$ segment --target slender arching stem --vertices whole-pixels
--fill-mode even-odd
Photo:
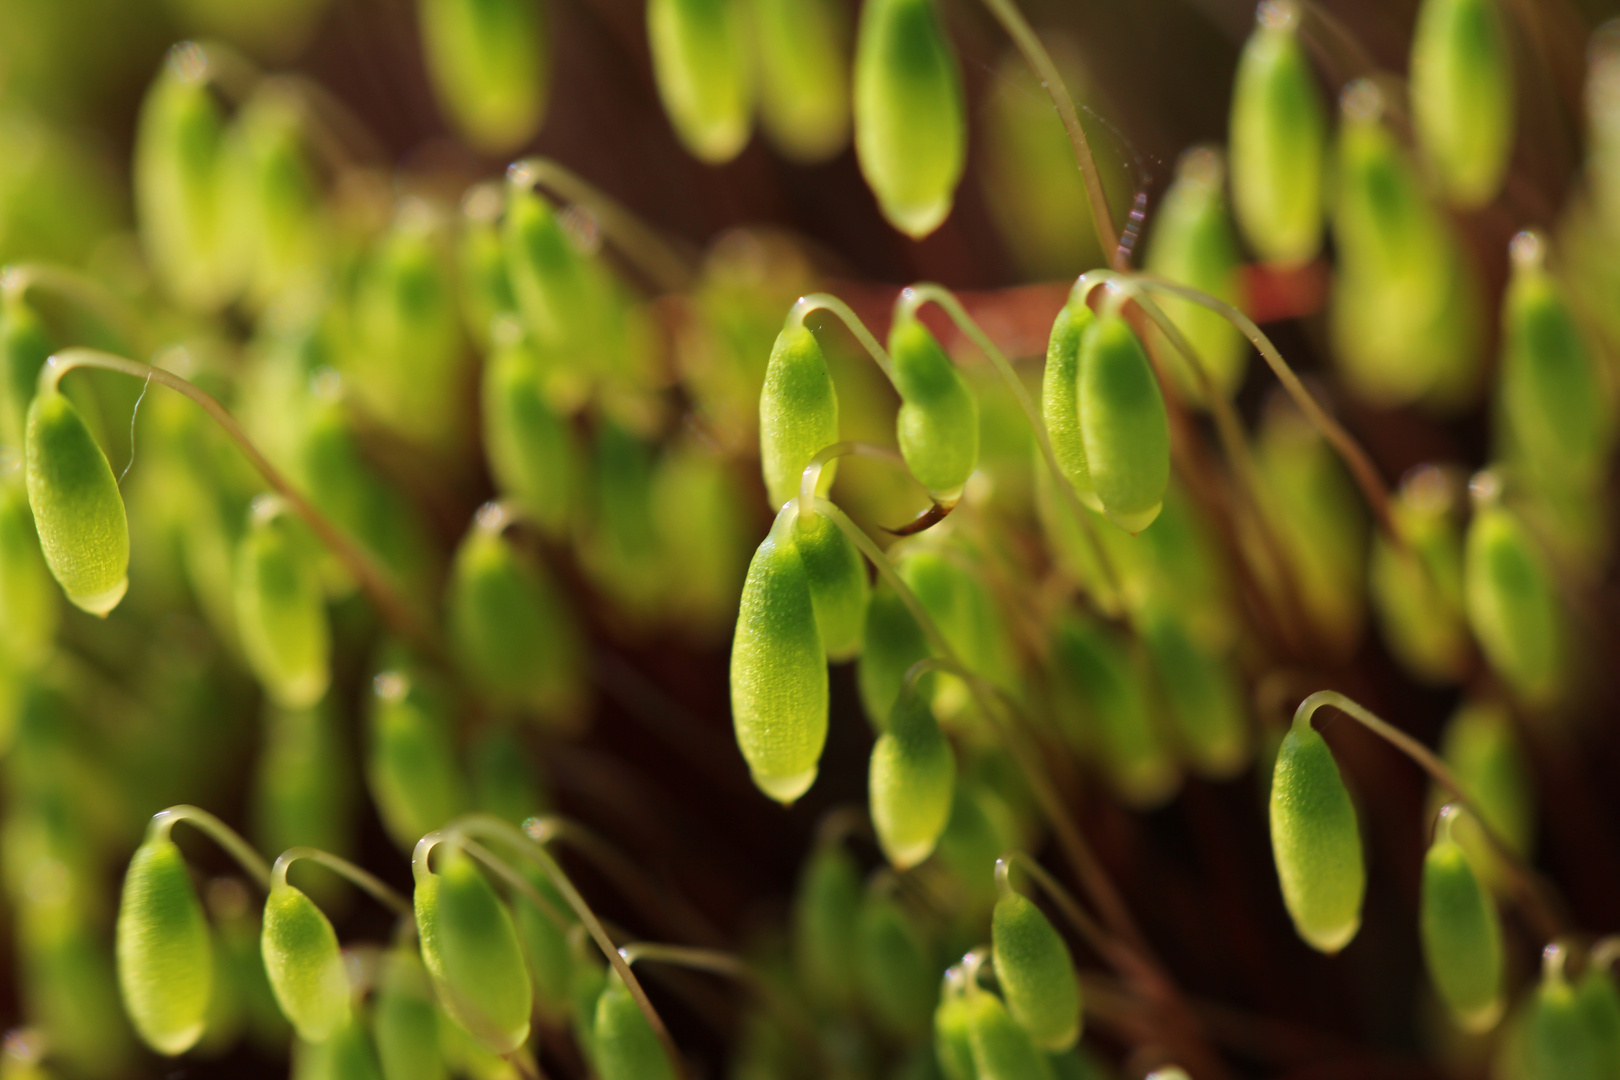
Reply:
[[[271,868],[268,862],[244,839],[216,816],[194,805],[180,804],[158,812],[149,823],[147,839],[167,839],[174,826],[183,821],[193,825],[216,842],[262,887],[268,890],[271,884]]]
[[[1521,908],[1543,936],[1550,939],[1563,933],[1563,921],[1547,898],[1536,875],[1506,841],[1490,824],[1456,776],[1440,757],[1413,737],[1381,718],[1341,692],[1323,690],[1311,694],[1301,702],[1295,713],[1293,725],[1310,725],[1314,713],[1324,705],[1336,708],[1398,749],[1420,767],[1475,819],[1482,834],[1507,867],[1519,893]]]
[[[1098,953],[1112,963],[1117,959],[1117,951],[1122,947],[1043,866],[1035,859],[1020,851],[1009,851],[998,858],[995,868],[995,879],[999,893],[1004,895],[1013,889],[1010,879],[1010,871],[1015,865],[1029,875],[1063,912],[1065,917]]]
[[[189,381],[163,369],[96,350],[75,348],[56,353],[40,372],[40,389],[53,389],[63,376],[77,367],[111,371],[160,384],[187,397],[204,410],[245,455],[256,470],[277,493],[285,499],[356,580],[387,622],[437,656],[444,653],[436,634],[364,551],[302,495],[253,443],[237,420],[214,398]]]
[[[0,268],[0,292],[6,300],[22,300],[31,288],[43,289],[68,299],[118,334],[129,347],[144,352],[149,342],[149,328],[137,309],[88,276],[73,270],[53,265],[22,263]]]
[[[414,920],[414,912],[410,900],[369,872],[346,859],[317,848],[306,846],[296,846],[283,852],[277,859],[270,872],[271,886],[285,886],[288,871],[293,862],[303,859],[320,864],[364,890],[382,904],[392,910],[403,919]]]
[[[823,448],[807,464],[802,474],[798,498],[798,513],[802,516],[813,514],[817,488],[826,465],[836,458],[855,455],[893,461],[903,465],[903,460],[897,452],[884,447],[852,441],[842,441]]]
[[[528,157],[520,160],[508,168],[509,181],[515,186],[527,189],[543,186],[565,201],[583,207],[593,215],[619,251],[630,259],[662,290],[675,293],[689,288],[696,276],[690,260],[621,204],[554,160],[543,157]]]
[[[790,309],[785,321],[786,327],[803,327],[805,317],[815,310],[826,310],[838,317],[863,346],[891,383],[895,385],[895,373],[891,357],[849,305],[837,297],[827,293],[813,293],[801,297]]]
[[[1111,261],[1120,269],[1129,269],[1119,248],[1118,239],[1099,172],[1085,132],[1072,98],[1054,61],[1013,0],[984,0],[985,5],[1009,35],[1039,79],[1056,107],[1072,145],[1087,194],[1098,239]]]

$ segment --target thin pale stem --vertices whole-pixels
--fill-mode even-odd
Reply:
[[[174,825],[183,821],[192,825],[210,837],[264,888],[268,890],[271,884],[271,866],[248,842],[216,816],[194,805],[182,804],[170,807],[154,815],[149,824],[147,839],[167,838]]]
[[[1128,269],[1128,256],[1120,250],[1118,238],[1099,171],[1086,134],[1071,96],[1054,61],[1013,0],[984,0],[985,5],[1011,38],[1039,79],[1056,107],[1072,145],[1087,194],[1098,239],[1117,269]]]
[[[68,299],[111,329],[130,347],[143,352],[149,343],[149,328],[138,311],[95,280],[76,271],[52,265],[24,263],[0,268],[0,290],[8,300],[13,297],[22,300],[30,288],[43,289]]]
[[[854,441],[842,441],[823,448],[809,462],[802,473],[798,499],[800,516],[807,516],[813,512],[817,486],[827,464],[840,457],[857,455],[904,463],[899,453],[887,448]]]
[[[346,859],[317,848],[305,846],[296,846],[281,853],[271,869],[270,878],[273,886],[285,885],[288,871],[293,863],[299,860],[307,860],[323,866],[359,887],[403,919],[414,920],[414,912],[411,901],[376,876]]]
[[[895,384],[895,373],[891,357],[849,305],[837,297],[827,293],[813,293],[801,297],[790,309],[784,324],[790,327],[803,327],[804,319],[812,312],[818,310],[828,310],[842,321],[881,369],[891,384]]]
[[[158,383],[185,396],[201,407],[239,448],[272,489],[282,496],[353,576],[387,622],[437,656],[444,653],[436,635],[366,553],[304,497],[260,451],[235,418],[217,400],[187,380],[168,371],[97,350],[74,348],[53,355],[40,373],[40,387],[53,388],[68,371],[78,368],[106,370]]]

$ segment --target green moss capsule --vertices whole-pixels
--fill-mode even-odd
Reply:
[[[1139,339],[1120,314],[1105,314],[1084,337],[1080,352],[1077,392],[1079,426],[1091,478],[1098,499],[1110,520],[1132,534],[1139,533],[1151,525],[1160,512],[1169,482],[1169,442],[1168,421],[1163,396]]]
[[[857,972],[863,998],[879,1026],[897,1036],[914,1036],[926,1030],[933,1010],[936,981],[922,942],[903,909],[890,897],[869,889],[860,911],[857,924]]]
[[[609,975],[596,1004],[592,1041],[595,1048],[594,1063],[601,1080],[674,1080],[675,1074],[661,1043],[620,977],[615,973]]]
[[[1236,307],[1242,307],[1241,257],[1224,198],[1225,164],[1220,152],[1206,146],[1184,152],[1178,164],[1176,176],[1155,217],[1145,257],[1145,270],[1175,283],[1193,287]],[[1230,397],[1242,382],[1250,347],[1240,331],[1222,316],[1188,300],[1166,295],[1156,301],[1186,338],[1214,392]],[[1203,380],[1177,349],[1167,347],[1166,354],[1175,358],[1169,368],[1183,394],[1195,403],[1204,401]]]
[[[975,673],[1010,693],[1018,693],[1020,686],[1015,655],[1001,615],[977,567],[958,551],[923,540],[908,546],[895,561],[896,570],[957,656]],[[970,710],[971,697],[966,682],[956,675],[939,673],[925,676],[922,689],[931,696],[936,714],[943,723],[960,725],[980,722]]]
[[[845,8],[834,0],[751,0],[761,119],[767,134],[783,155],[799,163],[812,164],[834,157],[848,142],[851,121],[848,48],[850,29]]]
[[[125,878],[116,924],[116,949],[119,983],[125,1007],[141,1038],[157,1052],[172,1056],[185,1052],[203,1035],[212,984],[212,962],[208,928],[183,858],[177,846],[166,835],[148,838],[135,852]]]
[[[492,155],[514,151],[528,142],[540,128],[547,102],[550,63],[546,45],[544,12],[540,0],[419,0],[419,18],[427,68],[440,108],[473,147]]]
[[[1365,885],[1365,869],[1355,810],[1327,743],[1310,725],[1309,717],[1297,717],[1277,752],[1270,798],[1270,817],[1273,851],[1285,904],[1300,936],[1314,948],[1331,955],[1346,946],[1359,929]]]
[[[416,859],[413,866],[415,878],[414,906],[423,957],[442,1005],[453,1020],[482,1045],[499,1054],[510,1053],[524,1044],[529,1036],[532,989],[511,915],[469,855],[447,844],[435,872],[425,865],[428,859]]]
[[[1081,1006],[1079,982],[1068,947],[1042,911],[1023,895],[1009,889],[1000,896],[993,911],[992,924],[995,970],[1011,1016],[1039,1047],[1049,1052],[1060,1052],[1071,1048],[1079,1038],[1081,1027]]]
[[[480,811],[492,814],[512,824],[520,824],[530,817],[546,813],[552,805],[536,769],[536,764],[514,724],[490,725],[475,736],[469,749],[469,770],[471,775],[474,806]]]
[[[1451,201],[1466,210],[1490,203],[1502,186],[1513,144],[1515,93],[1512,53],[1507,27],[1495,0],[1426,0],[1419,9],[1410,62],[1410,94],[1413,123],[1424,154]]]
[[[315,1043],[300,1040],[295,1043],[293,1054],[293,1080],[383,1080],[376,1052],[367,1033],[366,1027],[359,1016],[355,1016],[323,1042]]]
[[[514,903],[514,921],[524,952],[534,989],[535,1008],[540,1015],[558,1023],[566,1018],[570,1005],[570,995],[574,966],[568,935],[572,927],[577,925],[571,910],[560,893],[544,873],[536,869],[524,873],[530,884],[549,904],[550,914],[530,900],[521,898]]]
[[[839,441],[838,398],[823,352],[815,336],[801,325],[782,329],[773,346],[759,403],[760,455],[770,505],[775,509],[798,494],[804,470],[818,452]],[[824,495],[836,474],[836,462],[829,462],[823,467],[817,490]]]
[[[967,153],[965,107],[958,61],[933,0],[878,0],[863,6],[858,30],[854,74],[854,109],[856,149],[860,167],[886,218],[898,229],[917,240],[929,234],[949,215]]]
[[[243,651],[252,669],[276,704],[289,709],[308,708],[322,699],[330,683],[331,639],[324,597],[314,564],[292,534],[289,521],[274,511],[274,502],[257,502],[238,550],[235,577],[235,614]]]
[[[517,317],[517,304],[508,270],[498,222],[504,198],[504,187],[495,181],[473,185],[463,196],[461,227],[457,243],[456,264],[463,318],[469,334],[480,349],[487,352],[496,342],[498,323]]]
[[[956,774],[956,758],[923,693],[908,694],[902,693],[888,722],[873,748],[869,773],[871,817],[882,850],[896,869],[905,870],[930,857],[949,819]]]
[[[568,420],[551,404],[546,385],[546,364],[539,350],[524,341],[500,344],[486,362],[482,383],[484,448],[498,489],[551,537],[563,535],[579,498],[581,454]]]
[[[906,672],[918,661],[932,654],[928,639],[904,602],[889,585],[880,580],[872,592],[867,607],[862,650],[857,667],[857,682],[865,715],[875,729],[881,730],[887,722],[899,696]]]
[[[1558,1078],[1562,1080],[1600,1080],[1607,1076],[1602,1046],[1580,1005],[1575,989],[1565,977],[1560,965],[1548,965],[1548,969],[1530,998],[1522,1018],[1521,1044],[1519,1050],[1522,1075],[1527,1078]]]
[[[265,967],[278,1004],[301,1038],[310,1043],[323,1042],[351,1020],[349,984],[336,935],[327,917],[304,892],[282,881],[272,888],[264,909],[261,944]]]
[[[754,528],[730,461],[713,447],[685,440],[667,447],[656,463],[649,498],[657,535],[656,541],[666,574],[661,600],[666,617],[680,621],[692,633],[694,642],[724,639],[735,617]],[[829,579],[822,576],[823,566],[812,572],[813,599],[835,580],[840,595],[855,584],[847,575],[852,563],[846,557]],[[809,570],[813,559],[809,543],[799,545]],[[854,646],[846,634],[839,646],[840,655],[846,655]],[[855,615],[854,632],[859,633],[861,608]],[[857,555],[853,562],[854,571],[864,574]],[[825,613],[818,607],[818,620]]]
[[[300,102],[293,92],[272,83],[256,92],[238,115],[229,133],[223,204],[229,216],[229,254],[250,303],[260,309],[291,288],[309,284],[321,268],[324,219],[320,188],[310,159]]]
[[[1586,1027],[1593,1037],[1603,1075],[1610,1078],[1620,1074],[1620,989],[1616,985],[1611,970],[1598,966],[1596,958],[1589,953],[1587,970],[1576,988],[1577,1005],[1586,1021]]]
[[[914,315],[897,316],[889,334],[888,348],[894,363],[894,380],[902,401],[896,424],[897,442],[908,469],[937,502],[954,503],[979,461],[979,411],[976,396],[931,332]]]
[[[272,706],[265,709],[263,743],[257,756],[251,799],[253,836],[263,849],[279,852],[294,846],[306,845],[341,854],[351,851],[353,796],[343,730],[329,699],[317,707],[304,710],[287,710]],[[321,890],[339,883],[327,875],[313,881],[309,891],[325,899],[329,894]]]
[[[751,561],[745,581],[731,657],[730,681],[734,731],[757,787],[778,801],[789,805],[813,784],[827,731],[828,695],[825,654],[815,615],[808,573],[791,536],[797,507],[789,503],[779,515]]]
[[[366,776],[370,792],[389,837],[403,850],[410,850],[422,836],[444,825],[467,809],[467,796],[452,737],[451,703],[444,688],[425,672],[397,657],[372,679],[372,693],[368,702]]]
[[[39,372],[53,351],[52,339],[38,312],[19,295],[8,294],[0,298],[0,445],[14,449],[24,446],[27,413],[36,391]]]
[[[1440,745],[1443,759],[1456,777],[1472,807],[1511,850],[1521,856],[1530,855],[1535,831],[1535,800],[1525,754],[1505,706],[1493,703],[1467,703],[1456,711],[1442,732]],[[1452,835],[1465,849],[1483,878],[1494,887],[1506,885],[1499,851],[1485,838],[1475,817],[1466,814],[1454,822]]]
[[[10,664],[23,668],[34,668],[49,656],[59,618],[58,599],[51,583],[27,501],[25,486],[13,477],[0,477],[0,643]]]
[[[857,655],[861,649],[871,589],[864,560],[852,542],[829,516],[816,511],[794,517],[792,536],[808,579],[819,632],[829,659],[835,661],[847,660]]]
[[[1451,821],[1461,811],[1449,806],[1423,864],[1419,925],[1425,960],[1431,980],[1458,1023],[1468,1031],[1483,1031],[1494,1027],[1503,1009],[1503,954],[1498,914],[1462,846],[1451,835]]]
[[[998,822],[989,811],[990,800],[985,793],[965,780],[956,784],[950,818],[938,844],[939,863],[949,870],[961,891],[968,909],[977,913],[989,913],[996,898],[994,871],[996,861],[1000,854],[1015,842],[1010,829],[998,827],[1005,824],[1005,816]]]
[[[802,869],[795,894],[792,918],[794,961],[807,990],[823,1003],[841,1006],[850,1004],[856,991],[856,947],[857,921],[862,899],[860,882],[854,861],[845,848],[835,842],[817,845]]]
[[[1448,482],[1438,468],[1421,468],[1406,481],[1390,507],[1390,516],[1406,542],[1399,546],[1382,535],[1375,536],[1369,562],[1369,594],[1379,618],[1385,643],[1409,672],[1426,683],[1447,683],[1461,678],[1472,655],[1463,606],[1461,533],[1453,520]]]
[[[1041,403],[1043,417],[1060,469],[1085,502],[1095,510],[1101,508],[1090,475],[1078,413],[1078,383],[1081,342],[1096,320],[1089,306],[1071,298],[1060,311],[1051,329],[1043,375]]]
[[[647,9],[647,26],[657,84],[661,99],[679,137],[690,153],[709,164],[721,164],[735,157],[747,142],[751,131],[754,85],[745,31],[746,13],[736,0],[650,0]]]
[[[520,164],[511,170],[512,181],[507,185],[506,208],[501,234],[509,280],[518,310],[534,344],[548,357],[548,387],[563,389],[565,397],[580,399],[589,382],[604,365],[604,285],[600,270],[581,253],[564,230],[551,203],[524,183],[525,174]]]
[[[75,406],[57,389],[44,389],[34,400],[28,411],[26,439],[26,486],[46,564],[72,604],[94,615],[105,616],[120,602],[128,588],[129,538],[124,503],[106,456],[97,444]]]
[[[382,961],[372,1011],[372,1031],[383,1080],[449,1080],[438,1037],[438,1011],[427,974],[417,951],[409,946],[401,946],[390,950]]]
[[[933,1050],[939,1070],[947,1080],[978,1080],[977,1066],[973,1062],[970,1029],[970,1020],[974,1012],[962,993],[951,985],[955,968],[946,975],[946,986],[942,989],[939,1003],[934,1012],[933,1025]]]
[[[1522,698],[1535,705],[1547,704],[1559,694],[1563,679],[1563,614],[1545,560],[1513,513],[1499,505],[1478,508],[1467,532],[1465,551],[1465,587],[1468,616],[1475,635],[1492,666]]]
[[[1052,1074],[1050,1066],[1025,1029],[1018,1024],[995,995],[985,991],[970,992],[965,998],[969,1041],[978,1080],[1051,1080]]]
[[[1267,262],[1296,266],[1312,260],[1320,249],[1324,221],[1327,119],[1317,81],[1298,39],[1299,9],[1285,0],[1273,0],[1258,7],[1258,24],[1241,53],[1231,102],[1230,123],[1231,180],[1236,218],[1249,245]]]
[[[1163,604],[1147,612],[1139,621],[1139,630],[1150,657],[1175,735],[1187,762],[1198,773],[1216,779],[1230,778],[1244,767],[1252,754],[1242,686],[1228,659],[1193,636],[1180,613]]]
[[[1082,748],[1096,754],[1111,785],[1125,801],[1138,808],[1160,805],[1174,793],[1179,781],[1179,773],[1149,709],[1140,664],[1122,637],[1099,624],[1071,617],[1060,626],[1054,644],[1054,661],[1063,677],[1066,690],[1078,695],[1080,707],[1067,709],[1061,718],[1069,723],[1071,739]],[[1076,728],[1075,714],[1084,719],[1085,726]]]

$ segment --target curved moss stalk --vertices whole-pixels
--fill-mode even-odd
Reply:
[[[828,310],[842,321],[881,369],[891,385],[895,385],[895,374],[892,360],[887,351],[848,304],[837,297],[827,293],[813,293],[801,297],[790,309],[784,324],[790,327],[803,327],[805,317],[815,310]]]
[[[306,846],[295,846],[283,852],[277,859],[270,871],[271,886],[284,886],[289,868],[295,861],[305,860],[317,863],[336,873],[360,888],[400,916],[404,924],[414,926],[414,913],[411,901],[368,871],[345,859],[320,849]]]
[[[154,815],[148,826],[147,839],[167,839],[174,826],[182,821],[190,824],[206,834],[222,848],[262,887],[268,890],[272,883],[272,867],[248,842],[216,816],[198,807],[186,803],[164,809]]]
[[[1065,917],[1098,954],[1108,960],[1116,969],[1122,967],[1120,951],[1124,946],[1104,929],[1062,885],[1034,858],[1021,851],[1009,851],[998,857],[995,866],[995,880],[998,896],[1004,896],[1013,891],[1010,874],[1014,865],[1029,875],[1063,913]]]
[[[150,328],[138,310],[93,279],[77,271],[53,265],[29,263],[19,263],[0,268],[0,295],[6,300],[22,300],[31,288],[53,293],[68,300],[116,333],[125,345],[138,352],[145,352],[151,343]]]

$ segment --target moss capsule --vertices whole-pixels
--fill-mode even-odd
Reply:
[[[384,956],[378,977],[372,1012],[372,1031],[383,1080],[447,1080],[449,1076],[438,1037],[438,1012],[427,973],[416,950],[408,946],[398,946]]]
[[[406,662],[394,662],[374,676],[368,704],[366,774],[369,789],[387,834],[400,848],[409,851],[424,834],[442,827],[467,809],[467,795],[452,736],[451,703],[445,690],[427,673]]]
[[[798,494],[804,470],[819,451],[839,441],[838,399],[822,348],[812,333],[801,325],[782,329],[772,349],[759,402],[760,453],[769,503],[775,509]],[[826,493],[836,473],[836,464],[830,461],[822,469],[817,493]]]
[[[1447,807],[1437,835],[1423,862],[1419,928],[1428,972],[1441,997],[1461,1026],[1470,1031],[1485,1031],[1495,1025],[1503,1009],[1503,952],[1497,912],[1462,846],[1451,837],[1451,819],[1460,811]]]
[[[297,1080],[384,1080],[375,1051],[365,1025],[357,1014],[321,1043],[313,1043],[300,1040],[295,1042],[293,1050],[293,1077]]]
[[[1465,551],[1465,595],[1470,626],[1492,666],[1526,702],[1542,706],[1557,697],[1563,680],[1563,615],[1545,560],[1513,513],[1500,505],[1479,507],[1467,531]]]
[[[553,406],[547,388],[547,355],[526,341],[500,343],[486,362],[482,379],[482,432],[485,452],[498,490],[522,509],[538,528],[555,538],[564,534],[572,514],[577,511],[581,484],[581,452],[568,418]]]
[[[0,299],[0,445],[15,449],[24,446],[27,412],[36,391],[39,373],[53,350],[52,339],[37,311],[20,296],[7,295]]]
[[[523,321],[535,341],[542,345],[571,344],[575,325],[589,326],[596,316],[588,266],[584,257],[576,248],[558,221],[554,207],[545,197],[522,185],[508,184],[501,237],[511,289]]]
[[[1113,313],[1099,318],[1082,342],[1077,386],[1078,420],[1090,474],[1099,501],[1110,520],[1132,534],[1145,530],[1159,514],[1169,482],[1169,442],[1168,419],[1162,394],[1141,343],[1122,316]]]
[[[450,1017],[477,1041],[495,1053],[508,1054],[523,1045],[529,1036],[532,989],[511,915],[470,856],[446,844],[436,872],[425,865],[426,859],[415,860],[414,906],[423,957],[439,999]]]
[[[1083,499],[1094,509],[1101,509],[1091,480],[1078,413],[1078,383],[1081,342],[1096,320],[1088,305],[1071,299],[1060,311],[1051,328],[1043,376],[1041,402],[1042,414],[1060,469]]]
[[[827,731],[828,696],[825,654],[817,624],[807,569],[791,537],[797,507],[789,503],[777,517],[770,532],[753,555],[745,581],[731,657],[730,684],[735,735],[757,785],[770,797],[789,805],[813,784]]]
[[[1359,928],[1365,885],[1365,869],[1355,810],[1328,745],[1305,718],[1297,718],[1279,747],[1272,779],[1270,817],[1273,851],[1285,904],[1301,938],[1323,953],[1336,953],[1352,939]]]
[[[533,984],[536,1010],[541,1015],[559,1023],[566,1018],[570,1004],[570,993],[574,964],[568,938],[569,930],[576,924],[571,910],[548,877],[536,869],[524,874],[531,885],[550,904],[549,914],[530,900],[519,898],[514,905],[514,923],[521,941]],[[561,916],[561,923],[552,915]]]
[[[751,0],[750,7],[754,30],[761,119],[768,136],[785,156],[799,163],[811,164],[833,158],[847,143],[851,124],[848,47],[850,32],[846,11],[836,0]]]
[[[946,977],[947,986],[942,990],[940,1000],[933,1017],[933,1037],[934,1055],[940,1071],[947,1080],[978,1080],[977,1068],[973,1060],[969,1022],[974,1012],[962,993],[950,988],[951,974]]]
[[[856,967],[863,998],[879,1026],[897,1036],[914,1036],[926,1030],[933,1010],[936,980],[922,942],[904,910],[891,897],[869,890],[858,915]]]
[[[955,755],[923,693],[901,694],[887,725],[872,750],[869,774],[871,816],[881,848],[895,868],[905,870],[930,857],[950,817],[956,770]]]
[[[229,133],[223,207],[229,216],[232,269],[239,275],[249,303],[260,309],[291,288],[309,284],[321,269],[324,220],[321,191],[310,157],[299,99],[285,88],[272,84],[259,90],[240,111]]]
[[[351,1015],[349,983],[335,932],[326,916],[304,892],[283,882],[273,886],[264,908],[261,945],[265,968],[278,1004],[303,1040],[313,1043],[323,1042],[348,1023]]]
[[[1450,498],[1443,475],[1437,469],[1421,468],[1408,479],[1390,506],[1391,517],[1406,542],[1400,546],[1381,535],[1374,538],[1369,564],[1369,594],[1379,618],[1385,643],[1408,671],[1422,681],[1441,684],[1461,678],[1470,659],[1470,642],[1463,609],[1462,538],[1450,511]]]
[[[863,558],[852,542],[829,516],[816,511],[794,517],[792,536],[807,576],[819,631],[829,659],[839,661],[850,659],[860,652],[871,590]]]
[[[894,362],[895,384],[902,400],[896,426],[898,444],[908,469],[936,501],[953,503],[979,462],[979,409],[975,395],[933,335],[915,316],[899,316],[890,331],[888,347]]]
[[[615,973],[609,975],[595,1006],[592,1042],[595,1048],[594,1063],[601,1080],[674,1080],[675,1074],[661,1043],[620,977]]]
[[[1496,0],[1426,0],[1419,9],[1410,59],[1410,95],[1413,124],[1425,156],[1451,201],[1467,210],[1489,203],[1501,188],[1513,145],[1515,93],[1512,51],[1507,27]]]
[[[1549,966],[1540,983],[1532,992],[1521,1021],[1522,1027],[1519,1051],[1522,1075],[1527,1078],[1558,1078],[1562,1080],[1600,1080],[1607,1076],[1602,1046],[1583,1009],[1574,988],[1559,969]]]
[[[827,1004],[848,1005],[856,992],[856,946],[857,920],[862,900],[860,882],[854,860],[840,844],[828,843],[820,845],[809,856],[800,874],[793,905],[792,923],[795,964],[808,992]]]
[[[203,1035],[212,984],[212,963],[209,931],[180,850],[167,836],[150,838],[135,851],[125,878],[116,924],[116,951],[119,982],[124,1004],[141,1038],[157,1052],[172,1056],[185,1052]]]
[[[9,477],[0,479],[0,641],[10,664],[23,668],[34,668],[49,656],[59,618],[58,599],[43,558],[23,483]]]
[[[996,975],[1012,1017],[1039,1047],[1049,1052],[1061,1052],[1075,1045],[1081,1031],[1081,1004],[1079,983],[1068,947],[1042,911],[1027,898],[1009,888],[998,900],[993,911],[992,928]]]
[[[887,722],[899,696],[905,675],[913,664],[932,654],[928,639],[906,605],[889,585],[880,580],[872,592],[867,606],[862,650],[857,666],[857,682],[864,711],[874,729],[881,730]]]
[[[1216,779],[1229,778],[1243,768],[1250,758],[1251,746],[1242,686],[1228,659],[1194,637],[1179,614],[1163,604],[1143,616],[1138,628],[1152,663],[1173,730],[1189,765],[1200,774]]]
[[[28,412],[26,442],[26,486],[46,564],[72,603],[93,615],[105,616],[120,602],[128,588],[129,538],[124,502],[106,456],[97,444],[75,406],[60,392],[49,388],[36,396]]]
[[[1620,1076],[1620,991],[1617,987],[1611,970],[1597,966],[1589,953],[1589,966],[1576,988],[1577,1005],[1586,1021],[1586,1027],[1593,1037],[1602,1073],[1606,1077]]]
[[[1025,1029],[1015,1022],[999,998],[985,990],[968,994],[964,999],[967,1011],[966,1021],[973,1063],[979,1080],[1051,1080],[1052,1074],[1050,1066]]]
[[[647,28],[660,98],[683,144],[695,156],[708,164],[721,164],[736,156],[747,142],[751,131],[755,78],[745,32],[746,13],[737,0],[650,0],[647,9]]]
[[[310,708],[325,695],[331,676],[331,640],[325,601],[314,563],[292,534],[290,524],[283,516],[264,510],[272,504],[258,503],[238,550],[234,593],[236,620],[245,657],[273,700],[286,709]]]
[[[1054,661],[1064,679],[1063,685],[1078,697],[1081,708],[1065,710],[1071,720],[1076,713],[1086,721],[1083,729],[1069,731],[1074,742],[1096,754],[1111,785],[1127,803],[1139,807],[1156,806],[1172,796],[1181,778],[1148,706],[1140,663],[1121,636],[1096,623],[1070,617],[1059,627],[1054,645]]]
[[[858,30],[854,72],[855,143],[860,167],[886,218],[898,229],[917,240],[931,233],[949,215],[966,156],[966,119],[959,64],[933,0],[876,0],[863,6]]]
[[[520,148],[538,132],[547,104],[550,62],[547,50],[544,12],[540,0],[419,0],[419,13],[422,41],[431,82],[442,111],[474,147],[488,154],[504,154]]]
[[[1521,856],[1530,856],[1535,830],[1535,803],[1532,780],[1527,768],[1525,754],[1505,705],[1490,703],[1467,703],[1456,711],[1441,734],[1441,753],[1475,810],[1511,850]],[[1473,815],[1464,815],[1454,822],[1452,834],[1467,852],[1483,878],[1494,887],[1504,885],[1500,854],[1479,829],[1479,822]]]

